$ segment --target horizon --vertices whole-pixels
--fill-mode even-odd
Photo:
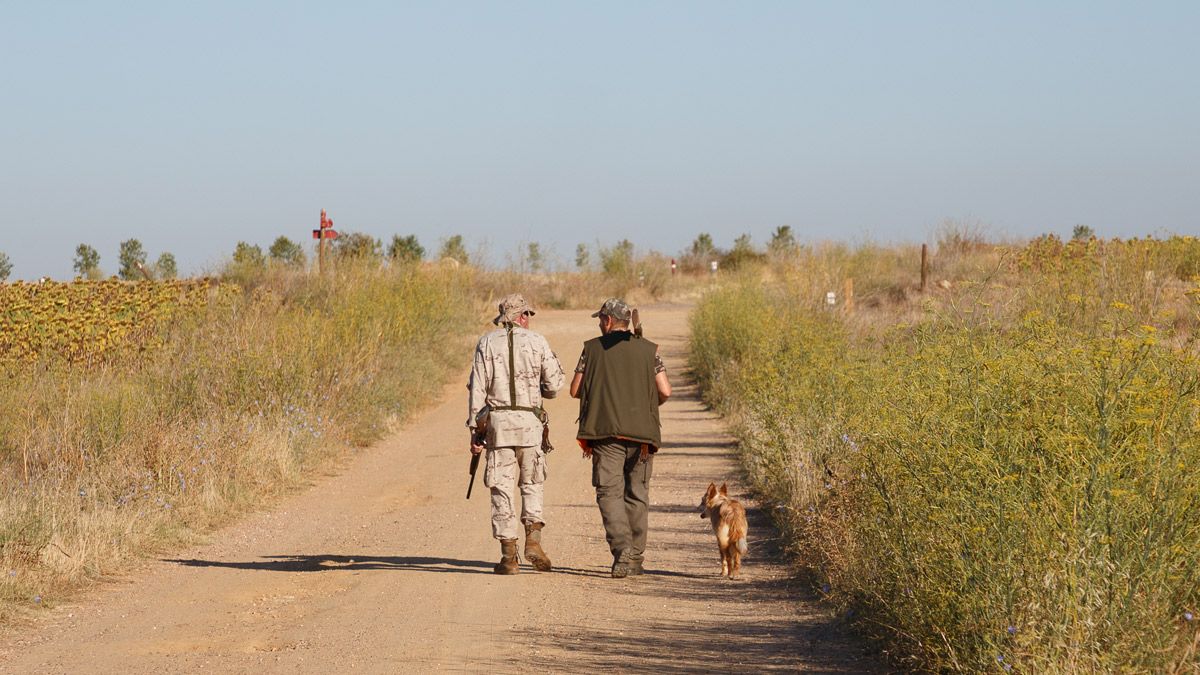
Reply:
[[[1020,237],[997,235],[979,223],[946,222],[941,224],[925,239],[883,241],[855,238],[845,239],[795,240],[796,245],[804,249],[830,246],[899,248],[927,244],[935,256],[940,246],[941,228],[949,228],[944,234],[961,234],[989,246],[1023,246],[1040,237],[1053,236],[1065,242],[1074,239],[1073,232],[1046,232]],[[553,249],[541,248],[542,273],[566,273],[598,269],[600,251],[620,245],[621,241],[603,242],[580,242],[588,247],[589,262],[585,269],[578,268],[574,261],[575,251],[563,253]],[[519,242],[514,249],[501,252],[505,260],[497,260],[496,256],[480,257],[486,241],[471,247],[469,240],[465,242],[470,264],[484,269],[535,272],[529,269],[528,242]],[[196,278],[220,276],[224,266],[232,261],[232,246],[229,253],[216,262],[197,270],[179,270],[178,278]],[[674,251],[635,247],[634,258],[659,257],[680,261],[686,257],[694,239]],[[1197,236],[1172,232],[1152,233],[1127,237],[1106,237],[1088,228],[1089,236],[1102,240],[1168,239],[1172,237],[1193,237]],[[45,279],[56,281],[78,280],[79,276],[73,272],[64,278],[49,275],[27,278],[11,275],[6,281],[36,282]],[[305,240],[291,239],[304,248],[307,266],[315,267],[317,263],[316,242],[305,246]],[[118,278],[119,264],[115,262],[106,267],[102,256],[98,281]],[[437,262],[439,245],[418,241],[425,249],[423,262]],[[713,258],[722,258],[733,250],[734,242],[723,243],[714,240]],[[766,255],[772,237],[768,235],[761,240],[752,239],[752,249]],[[147,251],[146,267],[153,272],[156,259],[161,253],[175,253],[171,251]],[[389,239],[374,237],[381,246],[381,263],[386,261]],[[254,244],[268,258],[269,244]],[[111,260],[116,261],[119,246],[114,246]],[[697,236],[710,233],[698,232]]]
[[[138,238],[153,261],[162,251],[175,254],[182,276],[215,270],[241,240],[265,249],[281,234],[311,250],[310,232],[325,207],[339,229],[384,239],[414,234],[432,256],[443,238],[457,234],[487,265],[499,265],[534,240],[570,269],[576,244],[611,245],[627,238],[640,250],[675,255],[706,231],[722,249],[743,233],[763,247],[776,227],[789,224],[799,242],[929,243],[944,220],[979,224],[988,238],[1025,239],[1049,232],[1068,239],[1075,225],[1087,225],[1101,238],[1200,234],[1200,91],[1177,76],[1200,68],[1190,28],[1200,23],[1200,4],[1170,1],[1131,8],[1117,3],[1012,3],[967,7],[952,3],[821,5],[769,1],[734,8],[717,2],[612,4],[601,7],[531,3],[457,5],[360,3],[335,8],[275,2],[166,6],[142,1],[117,7],[27,5],[0,9],[0,31],[18,64],[0,98],[8,117],[0,135],[8,160],[0,170],[0,228],[21,235],[0,241],[14,268],[10,279],[71,278],[75,246],[85,242],[100,251],[102,269],[115,271],[119,241]]]

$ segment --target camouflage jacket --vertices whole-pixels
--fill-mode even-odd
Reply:
[[[476,348],[469,383],[469,412],[467,427],[475,428],[478,412],[486,405],[493,409],[490,413],[487,442],[491,447],[531,447],[541,444],[542,423],[533,412],[521,410],[494,410],[512,405],[540,409],[543,398],[553,398],[565,383],[565,375],[560,363],[546,339],[540,334],[518,326],[513,326],[513,357],[516,400],[510,400],[509,355],[507,332],[504,328],[495,329],[481,337]]]

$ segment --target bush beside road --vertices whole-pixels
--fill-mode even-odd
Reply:
[[[900,661],[923,669],[973,671],[1183,671],[1200,663],[1200,492],[1200,365],[1196,340],[1198,285],[1178,272],[1197,251],[1194,238],[1165,241],[1034,243],[1013,248],[985,246],[954,252],[955,277],[921,295],[901,278],[892,281],[901,291],[851,313],[822,303],[828,281],[890,269],[891,251],[814,251],[770,272],[771,284],[758,275],[708,294],[692,318],[692,364],[708,396],[737,426],[744,466],[788,533],[791,548],[811,574],[816,588],[868,631],[887,641]]]

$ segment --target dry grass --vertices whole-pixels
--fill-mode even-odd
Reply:
[[[227,302],[203,306],[163,327],[157,348],[87,367],[44,360],[34,366],[10,369],[0,402],[10,413],[0,423],[0,619],[54,603],[80,585],[118,571],[140,555],[182,542],[300,483],[312,467],[377,438],[434,393],[466,345],[458,338],[480,307],[469,295],[470,272],[435,268],[351,269],[327,279],[276,270],[257,279],[252,289]]]
[[[692,363],[709,397],[736,422],[746,469],[789,533],[792,546],[826,597],[891,644],[892,653],[909,665],[932,670],[1019,672],[1193,672],[1199,667],[1200,615],[1200,434],[1200,356],[1195,335],[1200,318],[1200,280],[1185,277],[1200,254],[1200,240],[1176,237],[1165,241],[1037,240],[1026,245],[950,247],[952,264],[935,255],[934,268],[960,270],[922,295],[913,292],[913,250],[820,246],[772,273],[773,284],[756,279],[715,290],[693,317]],[[879,288],[891,282],[907,291],[878,303],[862,303],[853,315],[820,304],[825,290],[850,273]]]
[[[640,259],[627,268],[613,273],[598,271],[540,273],[527,273],[499,270],[478,272],[475,277],[474,292],[487,299],[496,299],[512,292],[522,292],[538,307],[557,309],[573,309],[596,308],[608,297],[620,297],[635,305],[670,299],[680,300],[696,298],[715,281],[710,276],[678,273],[672,276],[669,260],[660,256],[650,256]]]

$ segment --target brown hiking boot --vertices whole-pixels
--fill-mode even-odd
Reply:
[[[631,575],[633,564],[629,557],[623,553],[615,558],[611,571],[611,578],[625,578]]]
[[[517,551],[517,539],[503,539],[501,543],[502,556],[500,562],[495,565],[494,570],[494,574],[509,575],[517,574],[519,570],[519,561]]]
[[[525,543],[525,558],[532,564],[537,571],[548,572],[552,569],[551,561],[541,546],[541,531],[544,527],[544,523],[525,523],[526,538]]]
[[[631,559],[628,564],[628,572],[627,576],[636,576],[644,574],[643,561],[640,559]]]

